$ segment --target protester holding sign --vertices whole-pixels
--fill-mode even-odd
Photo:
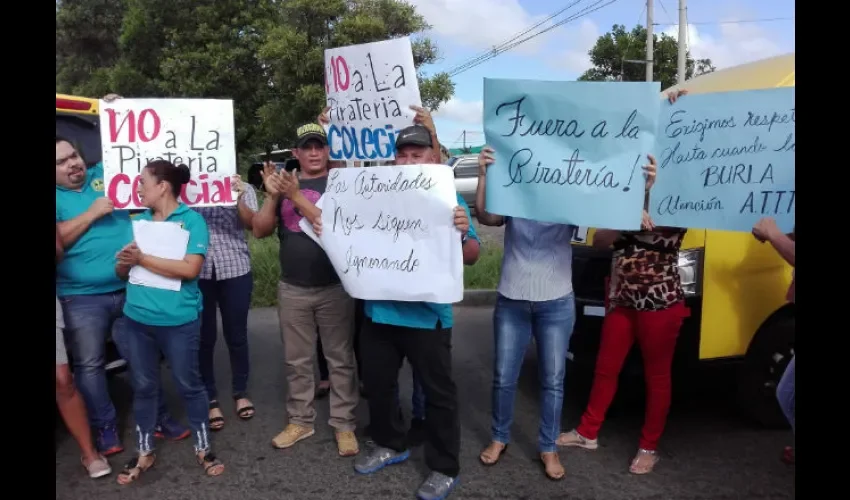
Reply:
[[[406,357],[422,385],[425,396],[425,461],[431,472],[417,491],[418,498],[426,500],[445,499],[457,484],[459,471],[460,428],[456,387],[452,374],[451,339],[453,317],[452,304],[379,300],[366,300],[364,322],[361,333],[364,381],[369,394],[371,436],[376,447],[355,460],[354,468],[360,474],[371,474],[387,466],[404,462],[410,457],[408,437],[404,431],[398,404],[398,372]],[[433,162],[439,150],[435,129],[429,112],[423,110],[417,113],[416,124],[399,131],[395,144],[396,154],[395,165],[413,165]],[[469,208],[460,196],[456,194],[458,206],[454,210],[454,225],[460,232],[464,264],[471,265],[477,261],[480,247],[478,238],[469,222]],[[293,201],[312,224],[315,233],[321,235],[323,211],[302,196]]]
[[[230,179],[237,196],[237,206],[200,207],[195,210],[204,217],[210,232],[210,247],[201,272],[199,284],[203,299],[201,331],[200,371],[210,400],[210,428],[215,431],[224,427],[224,419],[219,406],[214,374],[214,354],[217,337],[217,309],[221,310],[223,335],[230,354],[232,377],[232,396],[235,402],[237,415],[243,420],[253,418],[255,411],[247,395],[249,372],[249,356],[247,324],[253,286],[249,248],[245,236],[245,230],[251,230],[254,214],[259,210],[256,194],[251,185],[243,182],[237,174]]]
[[[795,227],[791,234],[785,234],[778,228],[776,220],[771,217],[766,217],[759,220],[753,228],[752,232],[755,238],[763,243],[768,241],[783,259],[791,266],[795,266]],[[787,366],[776,389],[776,394],[781,408],[792,429],[795,433],[795,354]],[[795,462],[793,447],[787,446],[783,453],[783,461],[790,464]],[[786,298],[790,303],[795,303],[795,275],[787,292]]]
[[[57,296],[56,303],[56,396],[57,406],[64,422],[80,448],[82,452],[81,462],[92,480],[111,474],[111,468],[106,459],[96,449],[93,444],[90,427],[88,423],[84,401],[76,389],[68,363],[63,334],[64,323],[62,310]],[[64,253],[62,242],[57,224],[55,242],[56,264],[62,260]]]
[[[408,127],[404,133],[418,132],[418,142],[426,146],[431,143],[431,158],[404,158],[400,164],[397,160],[394,165],[414,164],[420,161],[427,163],[441,163],[442,150],[437,137],[433,120],[429,111],[421,106],[411,105],[410,109],[415,112],[413,122],[422,126],[418,128]],[[417,446],[423,442],[426,430],[424,422],[425,418],[425,398],[424,391],[414,370],[413,374],[413,387],[411,401],[412,417],[408,434],[408,441],[411,446]],[[328,114],[331,108],[326,106],[318,118],[318,123],[326,128],[331,124]],[[359,335],[361,322],[355,325],[355,352],[359,352]],[[358,374],[362,379],[362,364],[358,357]],[[396,399],[400,400],[398,385],[396,391]],[[470,245],[470,249],[477,244],[474,240]],[[417,142],[417,137],[411,137],[412,142]],[[398,415],[402,415],[400,406]],[[416,154],[419,150],[412,150]],[[320,374],[322,365],[320,362]]]
[[[143,253],[136,241],[129,242],[117,255],[116,273],[126,280],[136,266],[160,277],[180,281],[178,290],[154,287],[150,284],[137,284],[131,279],[127,286],[127,299],[123,309],[126,316],[131,379],[134,389],[134,417],[136,424],[138,455],[128,463],[118,477],[119,484],[130,484],[155,464],[153,438],[156,417],[156,396],[159,389],[160,353],[164,355],[171,369],[175,384],[184,402],[195,443],[196,458],[207,476],[218,476],[224,472],[224,466],[211,451],[208,415],[209,400],[198,369],[199,359],[202,299],[198,284],[209,241],[209,232],[204,218],[178,200],[182,187],[191,180],[189,168],[184,165],[178,167],[165,160],[155,160],[145,166],[140,177],[138,197],[147,209],[136,220],[174,223],[186,233],[187,243],[183,259],[169,259]]]
[[[355,410],[359,402],[353,343],[354,302],[342,286],[337,274],[324,251],[300,229],[301,209],[293,200],[299,197],[315,202],[324,193],[327,183],[329,155],[327,136],[323,128],[315,123],[298,127],[295,154],[301,170],[294,175],[284,171],[276,174],[271,168],[263,173],[267,196],[263,206],[253,219],[253,235],[258,238],[270,236],[279,220],[281,278],[278,287],[278,310],[285,351],[289,389],[287,402],[288,426],[272,440],[276,448],[288,448],[314,434],[315,358],[317,334],[321,336],[323,350],[328,362],[330,374],[330,425],[335,428],[339,456],[352,456],[360,452],[354,432],[356,425]],[[291,178],[300,173],[300,183],[283,185],[282,175]]]
[[[538,448],[547,478],[561,480],[566,475],[557,453],[555,441],[559,433],[567,350],[575,321],[575,301],[572,285],[572,240],[576,227],[572,225],[543,222],[491,214],[486,209],[486,175],[496,156],[492,148],[485,146],[479,156],[479,177],[476,195],[476,212],[479,223],[490,226],[505,225],[504,250],[497,300],[494,311],[494,328],[495,332],[492,398],[492,442],[480,453],[480,461],[486,465],[495,465],[509,445],[516,387],[525,353],[530,340],[535,338],[541,369],[541,403]]]
[[[607,411],[615,395],[620,371],[634,343],[638,343],[642,355],[647,388],[646,416],[637,453],[628,469],[634,474],[646,474],[652,471],[658,460],[657,447],[665,425],[671,399],[671,367],[680,327],[689,313],[685,305],[678,265],[678,254],[687,229],[671,227],[656,227],[645,208],[643,212],[642,229],[638,231],[597,230],[592,244],[598,248],[614,248],[611,278],[608,287],[608,309],[603,322],[600,344],[589,402],[578,427],[559,436],[558,445],[595,450],[598,446],[597,437]],[[657,168],[655,158],[649,155],[650,165],[646,167],[645,206],[649,207],[649,193],[655,181]],[[671,103],[687,92],[679,91],[668,96]]]
[[[107,338],[111,335],[122,356],[126,358],[124,318],[125,284],[115,273],[112,263],[125,242],[133,236],[128,212],[114,209],[112,202],[104,194],[104,167],[99,163],[87,169],[78,149],[67,139],[56,136],[56,221],[64,252],[64,258],[57,266],[57,295],[62,306],[67,340],[72,356],[75,380],[86,404],[98,451],[107,456],[123,451],[116,423],[116,412],[108,391],[105,366]],[[168,415],[164,393],[159,391],[159,413],[156,436],[178,441],[189,436],[189,430]]]

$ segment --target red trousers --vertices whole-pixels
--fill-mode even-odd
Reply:
[[[667,309],[656,311],[641,311],[620,307],[616,307],[606,315],[602,326],[601,341],[590,398],[576,432],[588,439],[596,439],[607,411],[617,390],[618,378],[626,358],[636,340],[642,353],[647,391],[645,420],[641,435],[639,447],[648,450],[655,450],[665,426],[671,399],[671,368],[677,337],[683,321],[690,313],[682,301]]]

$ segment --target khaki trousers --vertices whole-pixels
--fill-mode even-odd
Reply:
[[[320,337],[329,371],[330,393],[330,425],[338,431],[354,431],[356,424],[355,410],[359,402],[359,397],[353,339],[354,301],[340,284],[323,287],[302,287],[278,282],[278,311],[284,350],[288,387],[287,410],[289,422],[313,429],[316,413],[314,407],[316,365],[315,364],[317,333]]]

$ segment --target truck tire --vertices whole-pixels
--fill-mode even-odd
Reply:
[[[788,428],[789,425],[779,406],[776,396],[776,387],[794,353],[795,329],[795,315],[793,309],[787,308],[778,311],[762,325],[753,338],[747,351],[740,374],[737,394],[739,404],[745,415],[762,426],[769,428]]]

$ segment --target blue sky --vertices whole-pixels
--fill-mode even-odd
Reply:
[[[611,4],[572,21],[454,77],[455,96],[435,114],[435,121],[442,144],[450,148],[462,146],[461,135],[465,129],[468,145],[480,145],[484,142],[481,120],[482,81],[483,77],[553,80],[573,80],[591,65],[587,53],[599,36],[610,30],[612,24],[624,24],[629,28],[646,22],[645,0],[617,0]],[[490,48],[502,43],[571,3],[577,3],[554,20],[559,20],[593,7],[597,0],[408,0],[423,15],[432,27],[428,34],[440,48],[443,58],[436,64],[423,68],[427,73],[453,69]],[[688,0],[689,48],[695,58],[710,58],[718,69],[795,51],[795,26],[793,20],[739,22],[761,19],[792,18],[796,15],[793,0]],[[654,0],[655,31],[677,33],[678,0]]]

